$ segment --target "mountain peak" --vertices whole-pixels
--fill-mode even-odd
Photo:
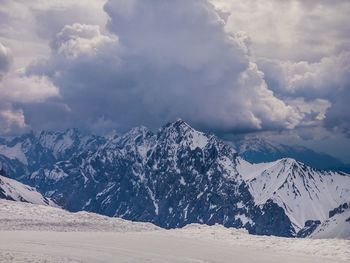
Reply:
[[[180,118],[178,118],[178,119],[172,122],[167,123],[164,127],[172,127],[176,128],[189,129],[194,130],[190,125]]]
[[[280,162],[284,163],[283,164],[292,166],[293,165],[297,165],[299,162],[296,160],[292,158],[283,158],[279,160],[281,161]]]
[[[171,122],[169,122],[165,125],[159,129],[160,134],[161,133],[165,133],[176,134],[182,136],[186,134],[195,134],[193,133],[200,134],[205,134],[202,132],[198,131],[191,126],[183,120],[179,118],[175,121]]]

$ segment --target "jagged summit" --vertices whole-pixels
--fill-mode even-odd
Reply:
[[[183,134],[187,132],[198,132],[188,124],[180,118],[172,122],[169,122],[159,129],[159,133],[162,133],[170,131],[171,132],[176,132],[180,134]]]
[[[176,121],[168,123],[164,126],[158,131],[157,136],[158,140],[171,142],[173,144],[177,144],[189,147],[193,150],[197,148],[202,149],[207,146],[209,142],[213,139],[214,135],[209,135],[202,132],[198,131],[191,127],[191,126],[181,119],[177,119]],[[215,140],[219,140],[216,137]]]
[[[164,125],[165,126],[186,126],[190,127],[191,126],[187,123],[181,118],[177,118],[175,121],[171,121]]]
[[[252,164],[239,158],[238,169],[245,179],[257,204],[263,204],[268,200],[272,200],[284,208],[285,212],[291,220],[296,231],[302,229],[307,220],[318,220],[322,221],[328,219],[328,212],[342,202],[350,197],[350,178],[340,173],[328,172],[315,169],[291,158],[283,158],[283,159],[268,163]]]
[[[305,166],[305,164],[292,158],[283,158],[278,161],[278,163],[279,163],[283,166],[288,167],[290,169],[297,169]]]

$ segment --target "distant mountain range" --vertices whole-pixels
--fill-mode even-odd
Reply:
[[[291,158],[284,158],[268,163],[252,164],[237,154],[236,150],[215,136],[197,131],[180,119],[164,126],[154,133],[144,127],[135,128],[122,136],[102,137],[90,135],[82,135],[78,130],[72,129],[62,132],[42,132],[38,134],[30,133],[10,140],[0,139],[0,166],[6,176],[34,187],[47,198],[51,199],[59,205],[71,211],[84,210],[131,220],[149,222],[165,228],[181,227],[189,223],[220,224],[228,227],[245,228],[251,233],[258,234],[284,236],[308,236],[323,222],[330,219],[329,212],[342,205],[350,200],[350,175],[340,172],[317,170]]]
[[[350,165],[346,164],[334,157],[330,155],[323,153],[319,153],[305,147],[297,145],[292,145],[294,146],[284,144],[276,143],[260,137],[249,137],[234,141],[235,148],[238,154],[248,161],[253,163],[270,162],[275,161],[282,158],[292,158],[302,162],[312,167],[319,169],[331,170],[336,171],[341,171],[345,172],[350,173]]]

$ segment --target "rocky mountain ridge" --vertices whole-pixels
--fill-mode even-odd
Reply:
[[[307,220],[325,220],[324,214],[350,199],[350,176],[342,173],[330,173],[313,169],[290,159],[283,159],[277,162],[262,164],[258,167],[243,160],[234,149],[215,136],[197,131],[180,119],[164,126],[155,133],[144,127],[135,128],[121,136],[114,136],[108,139],[96,136],[83,136],[76,130],[69,130],[63,133],[45,133],[0,145],[0,161],[10,177],[35,187],[42,193],[70,211],[84,210],[131,220],[149,222],[165,228],[181,227],[189,223],[221,224],[228,227],[245,228],[251,233],[284,236],[295,236],[303,227]],[[323,194],[331,190],[332,194],[327,196],[332,199],[327,203],[321,198]],[[308,212],[309,203],[313,208]],[[305,205],[299,206],[300,201]]]

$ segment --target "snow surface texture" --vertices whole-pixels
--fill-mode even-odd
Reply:
[[[52,201],[44,197],[38,192],[37,192],[35,188],[25,185],[14,180],[0,175],[0,198],[3,198],[15,201],[27,202],[35,204],[46,205],[56,206]]]
[[[63,209],[47,206],[35,205],[27,203],[4,200],[0,200],[0,231],[17,230],[48,231],[74,232],[77,231],[103,231],[114,232],[137,231],[155,230],[159,228],[152,224],[148,223],[135,223],[121,219],[108,217],[92,213],[84,212],[71,213]]]
[[[350,206],[348,206],[348,208],[338,213],[326,220],[319,226],[316,229],[310,236],[312,238],[326,238],[330,237],[339,238],[350,239]]]
[[[271,199],[284,209],[287,215],[293,224],[296,231],[300,230],[304,225],[307,220],[318,220],[323,221],[328,219],[330,210],[350,200],[350,179],[349,175],[338,173],[315,170],[293,159],[286,158],[273,162],[269,163],[251,164],[239,157],[237,169],[246,181],[257,205],[265,204],[268,199]]]
[[[257,262],[261,263],[268,262],[303,263],[320,262],[335,263],[348,262],[350,258],[350,241],[346,240],[298,239],[248,235],[245,230],[230,229],[217,225],[211,227],[197,224],[189,225],[181,229],[171,230],[160,229],[152,224],[132,222],[115,218],[109,218],[89,213],[72,213],[56,208],[4,200],[0,200],[0,262],[157,262],[199,263],[208,262],[232,262],[243,263]]]

